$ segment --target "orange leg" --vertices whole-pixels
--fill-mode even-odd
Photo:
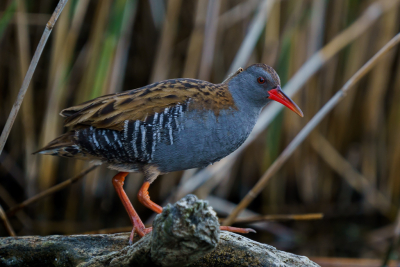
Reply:
[[[151,202],[148,190],[150,183],[147,181],[145,181],[142,186],[138,194],[138,198],[141,203],[145,206],[158,214],[159,214],[162,212],[163,208],[152,201]]]
[[[138,198],[141,203],[145,206],[157,213],[159,214],[162,212],[163,208],[152,201],[151,202],[148,190],[150,184],[148,181],[145,181],[142,186],[138,194]],[[253,232],[255,233],[256,231],[250,228],[240,228],[228,226],[220,226],[220,230],[223,230],[233,232],[246,234],[245,233]]]
[[[129,239],[129,243],[132,244],[135,231],[138,235],[142,237],[146,234],[150,232],[151,232],[152,228],[146,228],[135,210],[132,205],[128,197],[123,189],[124,182],[125,178],[128,174],[128,172],[121,172],[114,176],[112,181],[115,189],[119,196],[126,210],[133,225],[133,228]]]

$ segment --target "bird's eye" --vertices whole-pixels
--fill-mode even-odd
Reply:
[[[265,78],[261,77],[260,76],[257,80],[259,84],[264,84],[266,82]]]

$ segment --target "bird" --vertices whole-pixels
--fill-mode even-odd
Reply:
[[[64,127],[70,127],[69,131],[63,134],[35,153],[87,160],[99,165],[103,164],[119,172],[112,178],[112,183],[128,214],[133,227],[129,240],[132,244],[135,233],[142,237],[152,231],[151,227],[146,228],[131,203],[123,188],[125,177],[131,172],[144,172],[144,181],[138,193],[138,199],[143,205],[157,213],[162,213],[162,207],[151,200],[148,191],[150,185],[160,175],[176,171],[205,167],[227,156],[241,146],[251,132],[263,107],[273,100],[282,104],[303,118],[302,110],[281,90],[280,78],[273,68],[263,63],[251,65],[245,69],[240,68],[221,83],[217,84],[201,80],[185,78],[170,79],[154,83],[140,88],[102,96],[63,110],[59,114],[65,118]],[[221,226],[221,230],[243,233],[256,232],[252,229]]]

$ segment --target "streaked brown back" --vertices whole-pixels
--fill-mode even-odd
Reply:
[[[123,130],[125,120],[139,120],[144,121],[147,117],[163,111],[167,108],[180,104],[187,104],[189,110],[195,109],[212,110],[217,117],[221,109],[235,109],[234,101],[225,83],[219,84],[214,84],[200,80],[190,79],[171,79],[152,84],[141,88],[128,91],[117,94],[102,96],[73,107],[68,108],[61,111],[60,115],[66,117],[65,126],[91,125],[97,128],[101,128],[117,130]]]

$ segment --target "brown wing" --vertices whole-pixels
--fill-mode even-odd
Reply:
[[[132,90],[117,94],[102,96],[73,107],[68,108],[61,111],[60,115],[67,117],[65,120],[65,126],[89,125],[98,128],[104,128],[118,130],[123,130],[125,120],[139,120],[144,121],[147,117],[163,111],[167,108],[180,104],[185,104],[189,103],[189,109],[204,109],[213,110],[217,117],[221,109],[235,109],[234,102],[226,84],[214,84],[200,80],[190,79],[173,79],[156,83],[137,89]]]
[[[34,154],[39,153],[44,151],[48,151],[55,150],[59,148],[67,147],[75,145],[74,138],[74,131],[70,131],[58,137],[46,145],[46,146],[39,150],[33,153]]]

